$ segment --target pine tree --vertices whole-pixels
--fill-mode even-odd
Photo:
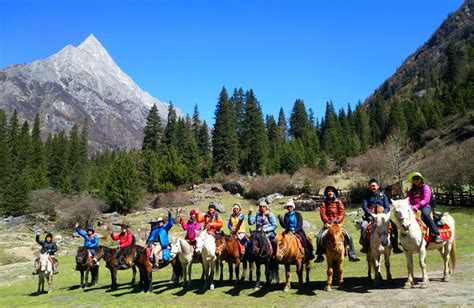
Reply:
[[[224,86],[221,91],[215,113],[215,121],[214,129],[212,133],[212,145],[213,159],[212,163],[213,173],[221,172],[228,174],[237,170],[238,170],[239,148],[238,149],[239,144],[235,127],[235,112],[232,104],[229,100],[226,90]]]
[[[8,131],[7,140],[9,148],[11,153],[11,157],[13,161],[16,161],[17,157],[17,149],[19,130],[19,124],[17,111],[15,110],[13,114],[11,115],[8,126]]]
[[[283,153],[281,161],[281,167],[283,171],[291,175],[293,175],[297,170],[303,166],[304,162],[304,147],[300,139],[294,139],[284,144],[283,149]]]
[[[47,176],[47,163],[45,150],[41,139],[39,114],[36,114],[33,127],[31,138],[31,147],[30,158],[29,163],[31,167],[32,177],[31,185],[33,190],[43,188],[48,186],[49,182]]]
[[[240,168],[242,173],[259,174],[264,174],[267,161],[268,153],[267,154],[268,141],[265,130],[261,108],[252,90],[246,92],[246,100],[244,118],[242,130],[243,144],[241,144],[241,161]]]
[[[106,199],[111,208],[111,211],[116,211],[123,214],[129,213],[133,208],[141,197],[141,193],[139,175],[137,166],[133,160],[132,153],[121,153],[114,163],[110,174],[110,178],[107,185],[106,195]]]
[[[8,144],[8,132],[7,117],[5,111],[2,109],[0,109],[0,215],[4,215],[6,211],[5,204],[5,199],[7,191],[7,187],[9,184],[9,180],[11,175],[13,171],[12,168],[11,155],[10,150]]]
[[[199,150],[200,164],[200,172],[201,178],[205,179],[210,177],[212,172],[212,162],[210,148],[209,132],[209,128],[205,120],[201,126],[200,125],[197,141],[198,146]]]
[[[285,114],[283,108],[280,108],[278,119],[278,123],[279,133],[284,142],[287,138],[287,127]]]
[[[164,132],[165,142],[168,146],[173,146],[177,147],[178,145],[177,139],[178,127],[178,121],[176,111],[172,103],[173,102],[170,102],[168,110],[167,124]]]
[[[188,118],[184,123],[183,134],[183,140],[181,144],[181,147],[183,150],[182,160],[187,170],[187,181],[193,184],[199,180],[200,176],[200,161],[199,148],[198,148],[192,124],[191,119]]]
[[[290,124],[289,134],[294,138],[303,138],[307,131],[308,127],[308,117],[304,103],[302,99],[297,99],[294,104],[291,115],[289,120]]]
[[[162,148],[161,152],[158,159],[158,162],[160,170],[160,181],[164,187],[173,187],[181,185],[186,183],[186,177],[187,171],[186,167],[179,156],[175,147],[173,146]]]
[[[153,151],[157,151],[160,144],[163,138],[163,129],[161,125],[161,120],[158,109],[155,103],[150,110],[147,118],[147,122],[144,129],[144,138],[142,146],[142,150],[144,151],[149,148],[153,150]]]
[[[370,137],[370,130],[369,121],[370,121],[364,106],[360,102],[356,107],[355,116],[356,130],[358,137],[360,141],[360,151],[363,153],[367,151],[369,147],[371,135]]]
[[[268,174],[272,174],[275,173],[280,172],[281,168],[281,162],[282,148],[284,145],[284,141],[281,139],[283,138],[273,116],[268,114],[266,117],[266,129],[267,137],[269,141],[269,148],[268,159],[266,169]]]
[[[192,120],[192,124],[194,135],[197,141],[198,138],[200,126],[202,125],[202,122],[200,118],[200,115],[197,103],[194,107],[194,110]]]
[[[31,137],[29,131],[29,123],[25,120],[21,128],[19,135],[18,134],[17,151],[16,168],[20,174],[24,172],[29,181],[29,173],[30,175],[29,162],[30,158],[29,156],[31,152]],[[31,187],[31,185],[28,186]]]
[[[405,118],[404,115],[402,107],[398,100],[399,99],[394,99],[391,103],[390,107],[390,111],[388,120],[387,131],[387,136],[396,132],[400,132],[404,134],[408,131],[408,126]]]

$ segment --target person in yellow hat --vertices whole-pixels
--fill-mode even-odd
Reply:
[[[431,216],[432,208],[431,210],[430,202],[432,195],[429,185],[425,183],[425,179],[420,172],[413,172],[407,177],[412,186],[407,195],[409,204],[415,213],[420,209],[422,219],[428,227],[430,231],[434,236],[434,241],[437,245],[442,242],[442,239],[440,238],[439,231],[434,221]]]

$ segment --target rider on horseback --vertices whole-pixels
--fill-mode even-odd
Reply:
[[[408,180],[412,183],[412,187],[408,192],[408,202],[412,209],[415,213],[420,209],[422,219],[428,227],[430,231],[434,236],[434,241],[437,245],[443,241],[440,237],[439,231],[436,225],[431,216],[432,208],[431,210],[430,202],[432,194],[430,187],[425,183],[425,179],[420,172],[413,172],[408,176]]]
[[[241,206],[238,202],[233,205],[233,211],[228,220],[228,227],[232,235],[236,235],[239,240],[240,240],[241,244],[245,246],[248,242],[247,235],[246,237],[245,222],[245,216],[243,212],[242,214]]]
[[[377,208],[382,207],[384,213],[390,213],[390,205],[389,200],[385,193],[379,189],[379,182],[375,179],[370,179],[368,183],[368,187],[369,189],[362,201],[362,207],[364,214],[363,221],[361,225],[361,240],[362,246],[361,253],[367,253],[368,249],[368,242],[366,238],[366,231],[369,224],[372,219],[372,214],[377,214]],[[396,226],[394,222],[390,220],[392,230],[391,234],[391,241],[394,253],[399,253],[403,252],[398,245],[398,231]]]
[[[299,237],[304,248],[306,260],[311,260],[314,258],[312,246],[308,245],[307,238],[305,233],[303,229],[303,219],[301,213],[295,210],[295,206],[294,201],[290,199],[285,205],[287,212],[283,218],[279,214],[278,216],[281,226],[285,228],[285,233],[290,233],[299,235]]]
[[[345,211],[345,207],[342,201],[337,198],[337,189],[332,186],[327,186],[324,191],[325,198],[321,205],[320,210],[320,214],[322,221],[324,225],[317,235],[317,252],[316,250],[317,257],[315,262],[322,262],[324,259],[323,254],[326,248],[323,245],[322,237],[325,230],[333,223],[339,224],[343,222],[344,218]],[[349,260],[354,262],[360,260],[355,254],[355,250],[352,238],[348,232],[343,228],[343,233],[348,254]]]
[[[78,221],[75,225],[76,231],[80,236],[84,238],[84,246],[88,251],[92,257],[93,262],[97,264],[97,259],[95,258],[96,250],[97,249],[99,245],[99,241],[97,235],[95,235],[95,233],[94,229],[90,226],[86,227],[86,232],[82,230],[79,226],[79,225]]]
[[[275,247],[274,238],[275,240],[275,231],[277,227],[276,221],[274,215],[270,211],[269,207],[265,201],[261,201],[259,204],[259,208],[256,214],[252,214],[252,209],[249,210],[248,222],[250,226],[251,225],[256,224],[256,231],[263,231],[268,237],[271,241]]]
[[[126,248],[133,244],[134,237],[128,226],[125,224],[115,224],[121,226],[121,232],[117,234],[116,234],[111,233],[110,235],[113,241],[119,241],[119,248],[117,252],[119,256],[119,262],[121,267],[127,267],[123,262],[123,258],[126,253]]]
[[[190,216],[189,220],[185,223],[182,217],[180,219],[180,223],[182,227],[186,232],[185,238],[191,245],[191,246],[195,247],[196,243],[196,237],[197,231],[201,230],[201,226],[199,222],[197,222],[196,217],[197,211],[195,210],[191,210],[190,212]]]
[[[217,208],[215,204],[211,202],[208,207],[208,212],[203,216],[198,213],[196,215],[196,220],[200,223],[204,222],[204,229],[210,234],[214,236],[219,233],[223,225],[223,221],[222,220],[217,213]]]
[[[54,255],[57,250],[57,246],[55,242],[52,241],[53,237],[52,233],[47,233],[47,234],[44,241],[40,241],[40,234],[39,231],[36,235],[36,242],[42,247],[41,250],[41,254],[48,252],[49,255],[53,264],[53,274],[57,274],[58,261],[56,257]],[[39,261],[39,257],[37,257],[34,262],[34,270],[32,274],[34,275],[38,274],[39,266],[40,266]]]
[[[170,252],[170,247],[168,235],[169,231],[173,225],[173,218],[170,211],[168,213],[168,222],[166,226],[164,225],[164,221],[161,217],[156,220],[152,219],[150,222],[151,226],[151,230],[147,243],[150,245],[153,252],[153,269],[154,271],[158,269],[159,255],[160,251],[158,245],[161,245],[162,257],[164,261],[171,261]]]

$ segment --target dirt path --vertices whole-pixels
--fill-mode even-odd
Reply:
[[[443,306],[448,305],[461,306],[470,306],[474,305],[474,265],[467,263],[457,265],[457,270],[449,282],[442,282],[440,278],[442,277],[442,271],[430,271],[427,276],[430,277],[430,283],[428,289],[420,289],[418,284],[414,289],[402,289],[407,279],[395,279],[391,285],[386,285],[380,289],[375,289],[363,287],[365,278],[347,279],[344,291],[334,291],[330,293],[322,291],[318,292],[320,296],[316,296],[314,300],[298,303],[305,306],[340,306],[344,307],[349,306],[353,307],[362,306],[413,306]],[[418,269],[415,269],[415,277],[421,276]]]

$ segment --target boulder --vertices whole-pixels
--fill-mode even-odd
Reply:
[[[216,209],[217,207],[218,212],[223,213],[227,212],[226,211],[225,205],[221,204],[216,204]]]
[[[212,186],[211,189],[211,191],[216,192],[223,192],[223,189],[221,187],[217,186]]]
[[[316,210],[319,205],[319,203],[312,199],[302,199],[298,200],[294,200],[295,205],[297,210],[308,211],[312,211]]]
[[[23,216],[13,217],[11,218],[8,224],[8,230],[19,230],[25,228],[28,223],[32,221],[32,216],[30,215],[21,215]]]
[[[270,204],[276,199],[281,199],[285,197],[282,194],[278,193],[274,193],[270,195],[268,195],[265,199],[265,201],[269,204]]]
[[[102,219],[114,219],[114,218],[116,219],[120,217],[120,213],[119,215],[117,212],[114,212],[110,213],[102,214]]]
[[[223,185],[223,189],[228,192],[232,194],[238,194],[243,195],[244,191],[245,191],[245,187],[243,183],[239,181],[231,180],[230,181],[226,181]]]
[[[317,227],[313,225],[309,222],[303,219],[303,229],[308,230],[315,230]]]

